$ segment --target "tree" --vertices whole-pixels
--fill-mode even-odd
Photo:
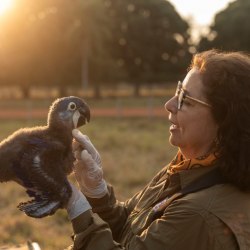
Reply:
[[[214,22],[210,27],[210,32],[207,37],[202,37],[198,46],[198,50],[200,51],[212,48],[227,50],[231,50],[250,51],[250,31],[249,26],[250,18],[249,14],[250,10],[250,0],[238,0],[229,4],[226,9],[216,14]]]
[[[190,55],[188,51],[189,44],[188,43],[189,36],[188,31],[189,25],[179,15],[168,1],[162,0],[110,0],[109,3],[111,15],[114,21],[113,31],[114,37],[113,42],[114,54],[121,67],[125,68],[127,73],[127,80],[135,85],[135,94],[138,95],[140,84],[145,83],[160,82],[173,79],[186,68],[187,63],[190,59]]]
[[[113,41],[114,37],[112,32],[112,28],[114,21],[110,15],[109,6],[106,1],[101,0],[97,0],[83,1],[80,0],[80,6],[78,15],[80,18],[82,25],[81,29],[79,29],[79,40],[81,44],[81,58],[82,72],[83,78],[86,82],[82,84],[86,86],[90,82],[95,88],[95,96],[100,98],[99,88],[101,84],[107,84],[116,81],[124,75],[123,69],[119,68],[118,64],[113,56]],[[84,78],[84,74],[87,74],[88,76]]]
[[[68,86],[79,85],[81,81],[84,87],[89,83],[96,87],[96,96],[98,96],[100,84],[115,84],[119,81],[127,81],[132,83],[136,86],[135,93],[139,93],[139,87],[142,82],[150,83],[171,80],[178,74],[183,73],[190,58],[188,51],[189,44],[188,25],[178,14],[170,3],[164,0],[35,0],[21,0],[16,2],[16,6],[0,28],[1,55],[0,76],[2,81],[23,86],[23,91],[27,96],[29,87],[35,85],[52,85],[57,86],[64,90]],[[60,94],[64,95],[63,90]]]
[[[74,20],[73,15],[70,15],[73,6],[69,0],[63,2],[59,0],[55,1],[49,0],[40,1],[22,0],[15,3],[15,7],[6,20],[3,27],[1,41],[3,45],[4,56],[2,58],[6,66],[5,80],[13,84],[17,84],[23,88],[24,97],[28,97],[28,90],[31,86],[38,85],[54,85],[61,86],[69,82],[72,77],[71,69],[74,69],[74,61],[72,58],[71,42],[69,38],[69,33]]]
[[[108,18],[106,14],[106,6],[102,0],[77,0],[72,2],[71,0],[21,0],[16,3],[15,8],[6,20],[1,31],[2,35],[1,40],[3,52],[1,64],[6,65],[5,75],[0,74],[2,81],[9,82],[22,86],[24,95],[28,95],[28,90],[30,86],[37,85],[52,85],[60,87],[61,91],[61,95],[65,95],[64,89],[68,86],[79,85],[83,78],[90,81],[94,84],[104,80],[108,81],[116,64],[111,57],[107,48],[111,36],[109,29]]]

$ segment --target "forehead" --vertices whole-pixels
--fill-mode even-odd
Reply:
[[[184,80],[182,86],[185,91],[190,95],[194,97],[200,97],[204,96],[204,87],[202,82],[202,78],[200,72],[195,68],[194,68],[189,71]]]

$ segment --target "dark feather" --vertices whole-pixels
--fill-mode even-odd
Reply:
[[[45,126],[20,129],[0,143],[0,181],[15,181],[21,184],[27,189],[27,193],[33,200],[20,203],[18,207],[29,216],[38,218],[53,214],[58,208],[62,208],[66,205],[71,194],[71,189],[66,176],[71,173],[74,159],[72,152],[72,129],[82,125],[89,121],[90,117],[90,111],[88,106],[82,99],[75,97],[67,97],[56,100],[51,107],[48,116],[48,124]]]

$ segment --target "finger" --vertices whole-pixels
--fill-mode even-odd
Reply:
[[[82,160],[81,157],[81,152],[83,151],[78,150],[73,152],[74,153],[74,157],[78,160]]]
[[[93,159],[95,159],[97,155],[97,151],[93,144],[91,142],[87,135],[82,134],[78,129],[73,129],[72,132],[72,134],[76,141],[80,143],[84,149],[85,149],[92,155]]]
[[[88,171],[88,166],[87,166],[81,162],[77,161],[79,162],[75,162],[73,165],[73,169],[74,173],[78,174],[76,175],[81,175],[87,171]]]
[[[95,164],[96,165],[92,158],[92,156],[85,150],[81,151],[76,151],[74,156],[75,156],[76,160],[77,159],[74,163],[75,166],[79,168],[80,167],[81,169],[81,166],[84,168],[89,170],[94,169]]]
[[[81,160],[87,163],[88,164],[89,163],[93,163],[93,159],[91,155],[89,154],[87,150],[82,150],[81,153]]]
[[[88,144],[89,141],[90,143],[90,141],[87,135],[82,134],[78,129],[73,129],[72,132],[72,134],[76,141],[77,141],[81,144]]]

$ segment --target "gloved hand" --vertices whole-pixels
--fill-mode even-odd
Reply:
[[[100,198],[104,196],[107,192],[107,185],[103,177],[103,171],[101,165],[101,160],[100,156],[98,152],[87,136],[82,134],[79,130],[75,129],[71,132],[75,140],[73,143],[73,152],[76,159],[74,166],[74,170],[76,178],[79,184],[81,190],[87,197],[96,198]]]
[[[69,219],[72,220],[78,216],[86,211],[91,209],[91,207],[89,203],[86,198],[81,191],[76,188],[72,183],[70,183],[72,191],[72,193],[67,205],[67,207],[66,207]]]

